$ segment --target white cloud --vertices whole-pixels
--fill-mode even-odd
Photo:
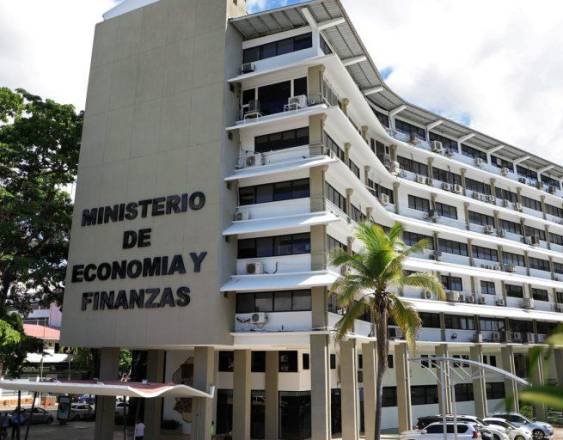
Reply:
[[[483,0],[461,1],[431,0],[343,0],[344,5],[379,69],[390,66],[393,70],[387,81],[394,90],[410,102],[460,120],[467,114],[472,127],[510,143],[562,163],[563,131],[563,59],[560,55],[563,44],[563,3],[555,0],[543,0],[532,4],[525,0]]]
[[[95,24],[102,20],[102,14],[114,5],[114,0],[59,0],[55,1],[35,0],[7,1],[0,2],[0,85],[12,88],[25,88],[30,92],[62,102],[74,104],[79,110],[84,107],[94,29]]]

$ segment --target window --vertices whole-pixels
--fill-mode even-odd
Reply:
[[[463,155],[474,158],[480,158],[484,161],[486,162],[487,160],[487,155],[485,152],[464,144],[462,144],[461,147],[461,151]]]
[[[446,290],[458,291],[462,291],[463,290],[462,279],[459,277],[455,277],[443,275],[440,277],[443,285]]]
[[[503,319],[487,318],[481,318],[479,319],[480,327],[481,331],[493,331],[497,332],[499,331],[503,331],[505,327],[505,322]]]
[[[403,240],[407,245],[412,246],[419,242],[421,240],[427,240],[428,245],[431,250],[434,246],[434,242],[433,237],[408,231],[404,231],[403,234]]]
[[[348,213],[347,206],[347,201],[345,196],[340,193],[332,186],[325,181],[325,187],[327,199],[334,204],[338,208],[345,213]]]
[[[310,253],[310,238],[309,233],[300,233],[302,234],[283,235],[281,236],[244,239],[238,241],[238,254],[237,258],[255,258],[302,254]]]
[[[411,387],[411,397],[412,405],[419,405],[434,404],[438,403],[438,391],[436,385],[416,385]]]
[[[474,401],[473,387],[473,383],[459,383],[455,385],[455,398],[457,402],[470,401]]]
[[[342,243],[336,239],[329,235],[327,235],[327,244],[328,252],[331,253],[336,249],[339,249],[343,250],[347,252],[348,251],[348,247],[347,245]]]
[[[234,368],[234,352],[230,351],[219,351],[219,357],[218,361],[219,363],[218,367],[218,371],[223,372],[232,372]]]
[[[430,141],[438,141],[442,143],[443,147],[447,150],[451,152],[458,152],[458,145],[457,141],[452,140],[443,136],[437,134],[433,132],[429,132],[429,137]]]
[[[495,192],[496,197],[500,199],[506,200],[510,202],[514,203],[518,202],[518,197],[517,193],[498,187],[496,187]]]
[[[419,315],[421,319],[423,328],[439,328],[441,327],[440,320],[440,315],[436,313],[428,313],[420,312]]]
[[[537,181],[538,177],[538,173],[535,171],[524,167],[520,165],[516,165],[516,171],[518,175],[524,177],[533,181]]]
[[[438,239],[438,250],[445,253],[454,254],[464,256],[468,256],[467,244],[451,240],[443,239]]]
[[[514,168],[513,163],[498,156],[491,155],[491,164],[499,168],[509,168],[512,173]]]
[[[529,267],[532,269],[549,272],[550,268],[549,261],[532,257],[529,257]]]
[[[415,210],[427,212],[430,210],[430,201],[427,199],[422,198],[411,195],[408,195],[408,207]]]
[[[303,353],[302,356],[302,360],[303,370],[309,370],[310,368],[310,357],[308,353]]]
[[[512,332],[523,333],[533,332],[534,331],[533,326],[533,322],[531,321],[511,320],[509,321],[510,325],[510,328]]]
[[[382,407],[393,407],[397,406],[397,398],[396,387],[383,387],[382,392]]]
[[[336,355],[334,354],[330,354],[330,369],[336,369]]]
[[[507,284],[505,285],[506,291],[506,295],[510,297],[524,298],[523,297],[523,287],[521,286]]]
[[[563,304],[563,292],[557,291],[556,294],[556,302],[559,304]]]
[[[322,51],[325,55],[328,55],[333,53],[332,49],[330,47],[323,36],[321,34],[320,36],[320,47]]]
[[[561,218],[563,218],[563,210],[562,208],[547,204],[545,204],[546,213],[553,216]]]
[[[298,372],[298,356],[297,358],[298,352],[296,351],[279,351],[279,372]]]
[[[461,185],[461,176],[457,174],[439,168],[433,167],[432,170],[433,175],[433,179],[452,184],[457,184]]]
[[[295,129],[258,136],[254,140],[254,149],[255,153],[262,153],[290,148],[292,148],[309,144],[309,126]]]
[[[475,330],[475,322],[474,317],[470,316],[452,315],[445,315],[445,324],[447,329],[462,330]]]
[[[545,230],[534,228],[530,226],[524,226],[525,235],[527,236],[531,236],[535,237],[539,240],[545,241],[546,239],[546,235]]]
[[[393,369],[394,367],[394,360],[393,355],[389,354],[387,358],[387,365],[389,369]]]
[[[484,363],[489,365],[495,367],[497,366],[496,357],[495,355],[486,355],[484,356],[483,357],[483,361]]]
[[[312,33],[308,33],[268,43],[243,50],[243,62],[246,63],[254,62],[276,56],[305,49],[312,47]]]
[[[530,209],[538,211],[542,211],[541,201],[524,196],[522,196],[522,200],[523,206],[524,206]]]
[[[466,185],[466,189],[483,194],[490,195],[491,195],[491,186],[481,181],[474,180],[466,177],[465,181]]]
[[[238,293],[236,296],[236,313],[276,312],[295,311],[311,311],[311,295],[310,290],[296,290],[294,291],[264,292],[252,293]]]
[[[503,261],[504,266],[505,265],[520,266],[525,266],[525,263],[524,256],[507,252],[502,252]]]
[[[265,372],[266,364],[266,352],[264,351],[252,351],[251,354],[251,371],[254,372]]]
[[[406,171],[412,172],[416,174],[421,175],[428,176],[428,167],[426,164],[419,162],[400,156],[396,157],[400,165],[400,168]]]
[[[563,246],[563,236],[557,234],[551,233],[549,233],[549,239],[552,244]]]
[[[429,433],[436,434],[442,434],[443,432],[443,426],[444,425],[440,424],[438,425],[434,425],[427,428],[427,432]],[[469,427],[463,424],[458,424],[457,426],[457,430],[458,434],[463,434],[463,433],[467,432],[468,428]],[[456,430],[453,424],[447,424],[446,427],[446,432],[450,434],[453,434]]]
[[[500,222],[501,229],[505,230],[505,232],[513,233],[514,234],[521,235],[521,225],[518,223],[507,220],[501,219]]]
[[[559,274],[563,274],[563,264],[561,263],[554,262],[553,264],[554,268],[554,272]]]
[[[495,289],[495,283],[491,281],[487,281],[481,280],[481,294],[494,295],[496,294]]]
[[[351,205],[351,216],[352,220],[358,223],[361,223],[366,221],[367,220],[367,216],[365,214],[364,215],[360,209],[353,205]]]
[[[436,202],[436,212],[441,216],[454,219],[457,219],[457,208],[453,206],[438,202]]]
[[[541,177],[541,182],[551,187],[556,187],[554,188],[560,189],[561,187],[560,183],[558,180],[554,179],[549,176],[542,174]]]
[[[350,159],[349,159],[347,164],[349,168],[354,174],[358,178],[360,178],[360,168]]]
[[[327,148],[335,154],[340,160],[344,162],[345,160],[345,152],[325,131],[324,134],[324,142]]]
[[[368,178],[367,188],[370,192],[370,193],[376,197],[379,197],[380,194],[385,194],[389,197],[389,201],[392,205],[394,202],[394,193],[392,189],[388,188],[385,187],[376,183],[372,180]]]
[[[309,186],[309,179],[298,179],[300,180],[287,181],[248,187],[239,188],[239,202],[241,206],[255,204],[264,203],[309,197],[310,193]]]
[[[473,257],[479,259],[498,262],[498,254],[497,250],[474,245],[472,248]]]
[[[484,226],[494,226],[495,224],[494,218],[495,217],[484,214],[473,211],[468,211],[468,215],[469,223],[476,224]]]
[[[407,122],[399,119],[395,119],[395,127],[397,130],[410,135],[414,135],[423,140],[427,139],[426,138],[426,131],[424,128],[418,127]]]
[[[486,385],[486,391],[487,399],[504,399],[505,397],[505,387],[504,382],[487,382]]]

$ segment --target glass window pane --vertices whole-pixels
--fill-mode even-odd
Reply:
[[[255,312],[255,308],[254,293],[241,293],[236,295],[236,313],[251,313]]]
[[[256,253],[255,240],[253,239],[244,239],[238,241],[238,258],[252,258],[256,257]]]
[[[256,238],[256,257],[269,257],[274,256],[273,251],[273,239],[270,237],[266,237],[262,238]]]
[[[273,306],[272,293],[258,293],[257,292],[255,301],[256,305],[256,311],[259,312],[272,312],[273,308]]]
[[[273,198],[275,201],[288,200],[292,198],[292,186],[291,182],[280,182],[275,184],[274,185],[274,191]]]
[[[292,186],[293,198],[302,198],[309,197],[310,195],[309,184],[309,180],[307,179],[303,179],[295,181],[294,181]]]
[[[291,311],[291,303],[292,305],[291,296],[291,292],[276,292],[274,296],[274,311],[278,312]]]
[[[256,188],[256,203],[265,203],[270,202],[274,200],[273,193],[273,186],[271,185],[261,185],[257,187]]]
[[[311,295],[310,291],[306,291],[304,292],[294,292],[293,297],[292,310],[297,311],[307,311],[312,310]]]
[[[294,80],[294,96],[303,95],[307,95],[307,79],[308,78],[304,77],[303,78],[299,78]]]
[[[277,42],[271,42],[273,43],[269,43],[262,46],[262,52],[261,57],[262,59],[270,57],[276,56],[277,52]]]
[[[294,37],[294,45],[293,50],[296,51],[312,47],[312,34],[310,33],[308,34],[302,35]]]
[[[260,56],[260,46],[256,46],[258,47],[249,48],[244,50],[243,53],[243,63],[248,63],[258,61]]]
[[[275,255],[281,256],[282,255],[292,255],[292,240],[291,236],[281,236],[279,237],[275,237]]]
[[[292,52],[293,50],[293,42],[291,38],[281,40],[277,42],[277,55],[280,55]]]
[[[293,236],[293,254],[301,254],[310,253],[310,242],[309,233],[299,234]]]
[[[255,204],[254,189],[253,187],[247,187],[245,188],[240,188],[239,191],[239,203],[240,205],[244,205]]]

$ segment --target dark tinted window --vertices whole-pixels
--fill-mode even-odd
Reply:
[[[246,49],[243,50],[243,62],[246,63],[253,62],[272,57],[312,47],[312,34],[309,33],[285,39]]]
[[[296,351],[279,351],[279,372],[298,372],[298,356],[297,358],[298,352]]]
[[[234,353],[231,351],[220,351],[219,354],[219,364],[218,368],[220,372],[232,372],[234,367]]]
[[[251,356],[251,371],[254,372],[265,372],[266,356],[266,352],[264,351],[252,351]]]
[[[301,146],[309,144],[309,127],[303,127],[281,132],[272,133],[255,137],[254,143],[255,141],[254,151],[257,153],[261,153],[278,150]]]
[[[310,253],[310,240],[309,233],[304,233],[300,234],[296,234],[272,237],[266,237],[247,239],[238,240],[238,254],[237,258],[254,258],[301,254]]]

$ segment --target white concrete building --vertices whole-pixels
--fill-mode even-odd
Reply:
[[[214,401],[164,399],[163,417],[176,419],[198,439],[208,438],[212,420],[218,434],[232,432],[234,440],[253,438],[356,438],[361,431],[373,431],[373,399],[364,402],[374,378],[374,346],[368,321],[358,321],[348,343],[335,342],[333,330],[341,309],[327,290],[340,273],[327,262],[332,248],[359,249],[353,238],[356,223],[367,220],[388,227],[399,221],[405,228],[404,241],[413,243],[422,237],[432,238],[433,250],[407,260],[407,269],[438,274],[448,291],[448,301],[441,301],[413,288],[400,293],[420,311],[424,325],[418,336],[419,356],[443,354],[482,361],[524,375],[527,351],[544,340],[563,317],[563,167],[404,101],[385,84],[338,0],[316,0],[247,16],[243,0],[128,0],[108,13],[96,31],[81,154],[61,342],[101,348],[103,377],[114,378],[117,347],[148,350],[148,380],[190,384],[202,390],[216,386]],[[423,363],[409,362],[405,343],[396,327],[390,327],[393,350],[384,379],[383,429],[407,429],[421,415],[440,413],[436,382]],[[494,411],[515,389],[515,384],[493,374],[465,380],[452,371],[455,389],[441,406],[483,416]],[[157,431],[161,401],[146,406],[147,439]],[[562,378],[561,361],[535,370],[544,380]]]

